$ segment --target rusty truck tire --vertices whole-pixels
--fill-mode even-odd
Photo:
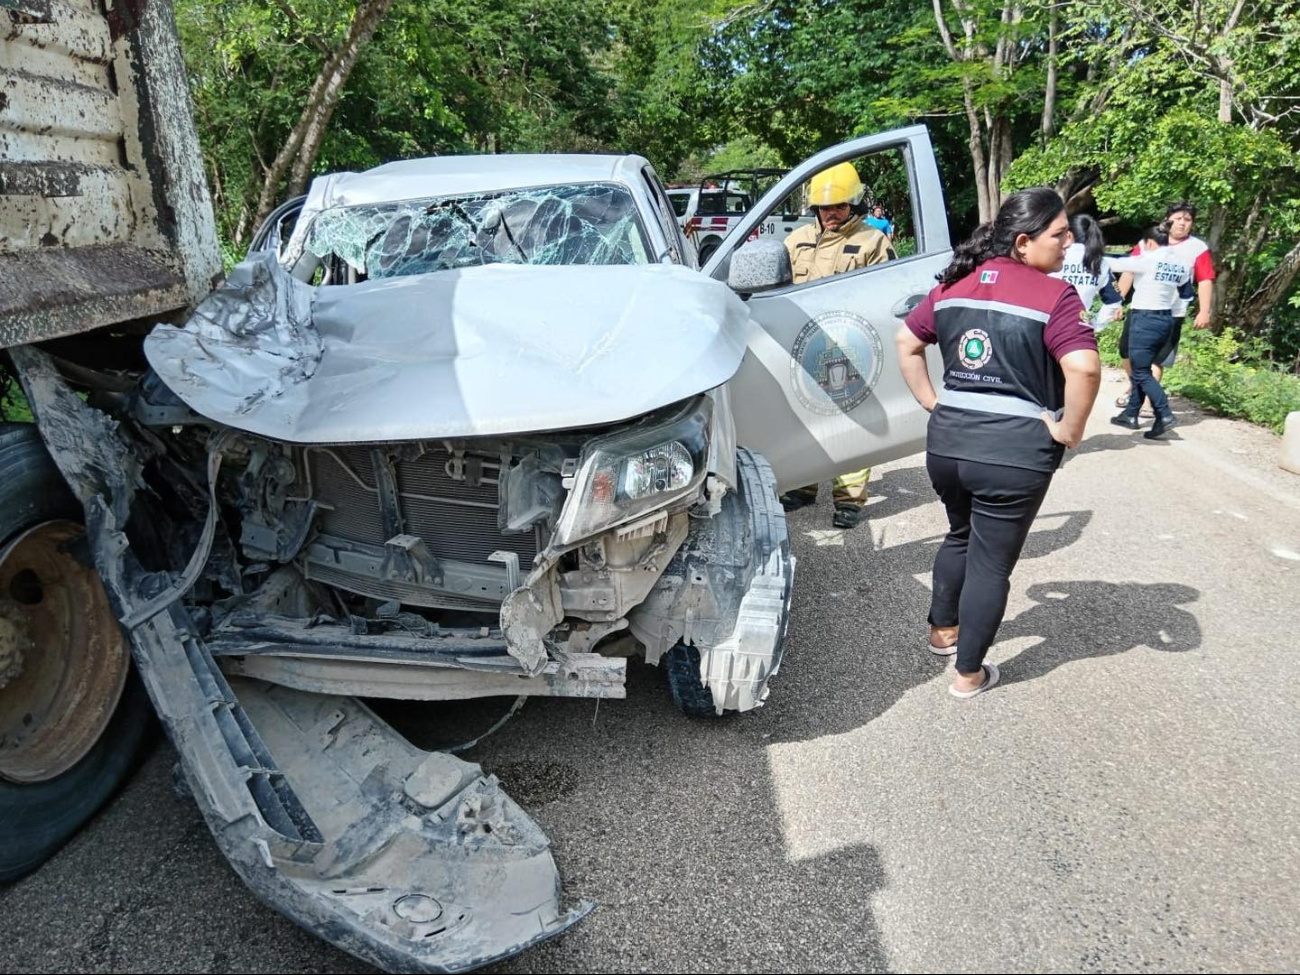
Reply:
[[[121,656],[125,642],[107,608],[98,579],[74,547],[83,514],[31,424],[0,424],[0,725],[0,883],[10,882],[37,868],[75,834],[131,774],[152,737],[153,711],[141,682]],[[108,670],[72,671],[84,667],[85,648],[107,645],[116,656]],[[84,643],[65,660],[52,670],[44,655],[52,643]],[[67,690],[79,672],[88,678],[81,689]],[[42,719],[50,721],[50,733],[43,742],[38,731]],[[35,686],[60,688],[41,696]],[[56,580],[47,577],[62,567],[68,569]],[[18,563],[31,558],[38,570]],[[64,635],[46,638],[55,629]],[[60,721],[60,708],[69,713]]]

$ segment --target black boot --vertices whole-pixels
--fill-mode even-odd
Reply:
[[[796,489],[796,490],[784,493],[779,496],[779,500],[784,510],[790,512],[816,503],[816,494],[815,490],[811,493]]]
[[[1157,414],[1154,422],[1152,428],[1144,433],[1144,438],[1149,439],[1158,439],[1179,423],[1176,417],[1172,412],[1162,414]]]
[[[1111,418],[1110,423],[1125,427],[1131,430],[1136,430],[1140,428],[1140,424],[1138,416],[1132,415],[1125,411]]]
[[[852,529],[858,525],[861,515],[861,510],[858,506],[847,503],[836,504],[833,519],[833,528]]]

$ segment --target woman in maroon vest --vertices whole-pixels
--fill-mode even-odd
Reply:
[[[1009,578],[1065,448],[1078,445],[1099,386],[1100,365],[1095,336],[1076,290],[1068,282],[1048,276],[1059,269],[1072,239],[1064,206],[1054,190],[1036,187],[1006,198],[994,222],[981,226],[957,249],[939,284],[908,316],[897,337],[901,372],[914,396],[929,412],[926,465],[934,488],[946,507],[951,528],[934,561],[929,648],[938,655],[956,654],[957,676],[950,690],[956,697],[971,698],[998,683],[998,668],[984,659],[1003,618],[1009,591]],[[926,346],[937,343],[944,361],[943,389],[935,393],[925,363]]]

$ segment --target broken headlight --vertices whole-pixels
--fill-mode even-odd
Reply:
[[[706,475],[712,416],[712,400],[701,396],[665,419],[662,415],[615,434],[595,439],[586,445],[556,531],[556,542],[567,545],[629,521],[698,492]]]

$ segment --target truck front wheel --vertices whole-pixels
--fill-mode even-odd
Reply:
[[[671,648],[664,658],[666,676],[673,701],[684,714],[691,717],[708,718],[718,717],[711,691],[702,681],[700,652],[696,647],[683,643],[678,643]]]
[[[711,590],[714,601],[702,614],[706,617],[733,621],[733,634],[696,627],[710,649],[710,680],[704,681],[701,650],[680,639],[663,657],[670,693],[679,710],[692,717],[716,717],[758,707],[765,698],[767,681],[778,670],[785,647],[794,566],[785,516],[777,495],[775,475],[765,458],[742,446],[737,453],[737,490],[727,494],[710,530],[702,532],[697,543],[688,542],[683,548],[680,579],[692,576],[701,583],[712,573],[716,580]],[[688,612],[681,603],[660,612],[682,619]],[[689,587],[677,586],[677,594]]]
[[[34,425],[0,423],[0,882],[9,882],[33,870],[58,849],[107,800],[132,771],[147,737],[153,714],[142,686],[131,670],[129,649],[92,563],[81,521],[81,510],[49,456]]]

